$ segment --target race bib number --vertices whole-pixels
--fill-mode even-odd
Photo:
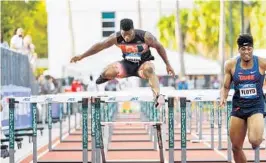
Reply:
[[[255,98],[257,97],[257,93],[256,84],[242,84],[244,85],[239,85],[240,97],[243,98],[250,99]]]
[[[141,61],[141,55],[137,53],[128,53],[130,54],[126,54],[125,59],[132,62],[137,62]]]

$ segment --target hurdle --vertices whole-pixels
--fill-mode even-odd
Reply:
[[[10,98],[8,99],[9,103],[9,161],[10,163],[14,163],[15,161],[15,157],[14,152],[15,154],[14,145],[15,136],[14,131],[15,133],[14,126],[14,121],[15,107],[15,103],[31,103],[32,121],[32,127],[33,131],[32,135],[33,149],[33,162],[36,163],[37,161],[37,103],[40,102],[44,102],[44,99],[37,98],[37,96],[35,97],[24,97]]]
[[[198,139],[194,139],[190,141],[193,143],[198,143],[206,141],[204,139],[203,141],[202,134],[203,136],[202,129],[202,123],[203,119],[202,117],[203,109],[203,105],[204,103],[207,104],[207,110],[208,108],[211,113],[210,114],[210,124],[211,132],[210,130],[211,140],[211,145],[210,147],[206,147],[186,148],[189,150],[207,150],[214,149],[214,107],[212,101],[211,103],[211,99],[207,99],[201,95],[199,96],[190,98],[192,99],[190,100],[189,99],[186,101],[186,105],[183,104],[183,106],[180,104],[182,108],[183,107],[186,107],[186,111],[188,115],[188,117],[190,116],[189,114],[191,113],[187,112],[187,103],[190,101],[192,101],[196,102],[197,104],[197,110],[199,110],[199,135]],[[185,118],[187,124],[187,116],[183,117],[185,116],[182,117],[182,110],[181,112],[181,120],[182,122],[182,118]],[[182,150],[182,148],[176,148],[176,150]],[[189,127],[191,131],[191,129],[190,124],[189,122]],[[181,99],[184,100],[181,98],[180,97],[180,101],[181,103]],[[189,111],[190,109],[190,108],[188,109]],[[196,126],[198,126],[197,123]],[[215,96],[214,98],[216,99]],[[182,132],[182,129],[181,130]],[[220,139],[219,140],[220,142]]]
[[[154,125],[149,125],[149,124],[154,122],[158,122],[158,113],[157,109],[151,108],[155,106],[153,105],[155,104],[150,103],[148,109],[146,107],[146,110],[148,110],[149,117],[148,118],[149,121],[145,122],[102,122],[101,125],[103,125],[105,129],[103,130],[106,131],[108,131],[107,127],[112,127],[113,125],[111,124],[126,124],[124,125],[131,124],[142,124],[145,126],[156,126]],[[101,98],[101,102],[105,104],[107,103],[114,102],[134,101],[142,102],[146,102],[153,101],[153,97],[151,96],[117,96],[115,97],[105,97]],[[157,137],[155,132],[151,132],[151,139],[154,143],[154,147],[153,148],[141,149],[113,149],[111,148],[107,150],[112,151],[116,151],[125,150],[130,151],[143,150],[147,151],[148,150],[156,150],[157,148]],[[133,141],[139,142],[139,140],[121,140],[117,141],[114,142],[118,142],[135,142]],[[110,140],[110,136],[111,134],[109,131],[109,135],[107,132],[105,132],[105,138]],[[109,147],[107,145],[107,147],[105,149]],[[104,141],[107,142],[107,140]],[[108,143],[103,143],[106,144]]]
[[[223,162],[225,161],[232,162],[232,155],[231,153],[232,149],[229,135],[230,123],[229,125],[230,119],[230,115],[232,107],[232,105],[231,96],[229,96],[227,100],[226,113],[227,111],[227,121],[226,119],[227,127],[227,140],[228,144],[227,153],[227,160],[202,160],[197,162]],[[254,150],[254,162],[257,163],[262,162],[266,162],[266,160],[261,160],[260,158],[259,149],[261,148],[257,148],[255,149]],[[218,125],[219,139],[220,142],[221,138],[222,133],[220,136],[221,130],[221,126],[222,122],[221,117],[221,110],[222,109],[218,108]],[[184,151],[181,156],[181,162],[188,162],[183,158],[186,158],[186,154]],[[203,101],[207,99],[210,100],[208,96],[207,95],[203,97],[199,100],[204,100]],[[212,111],[211,113],[211,119],[209,119],[213,122],[214,121],[212,117],[213,113]],[[183,119],[183,124],[186,125],[187,125],[186,121]],[[186,117],[187,116],[182,116],[182,109],[181,111],[181,120],[182,118],[182,117]],[[252,160],[246,160],[249,162],[253,162],[253,158]],[[212,101],[217,101],[219,98],[215,99]],[[185,140],[182,141],[184,142],[183,146],[185,146]],[[189,99],[193,99],[193,98],[188,96]],[[182,133],[182,124],[181,125],[181,131]],[[184,111],[183,114],[186,113],[186,111]],[[180,101],[182,104],[181,100],[182,101],[180,97]],[[183,129],[185,132],[186,130],[187,129]],[[264,117],[266,114],[266,113],[264,113]],[[218,143],[218,147],[220,146]],[[188,161],[190,162],[192,162],[193,161]],[[184,149],[187,150],[187,148]],[[182,107],[185,108],[184,106]],[[196,99],[198,100],[200,99]],[[183,104],[184,105],[184,101]],[[182,122],[182,120],[180,121]],[[182,134],[181,135],[182,137]],[[181,144],[182,146],[182,143]]]
[[[82,151],[82,148],[78,149],[53,149],[52,147],[52,143],[51,136],[52,138],[51,132],[52,128],[52,124],[51,119],[52,121],[51,114],[52,110],[51,109],[51,103],[66,103],[67,105],[68,115],[71,115],[70,114],[70,110],[74,102],[75,103],[82,103],[82,97],[74,96],[75,97],[59,96],[53,96],[49,98],[48,99],[48,120],[49,138],[49,151]],[[62,125],[62,116],[61,118],[62,113],[61,111],[60,116],[60,138],[61,142],[83,142],[83,141],[65,140],[62,139],[63,134],[61,133],[63,132]],[[70,117],[71,116],[68,116],[68,135],[71,135],[70,129],[71,126],[70,121],[71,123]],[[88,120],[88,115],[83,115],[85,119],[86,117]],[[87,149],[90,150],[92,149]],[[88,107],[87,105],[86,107]],[[47,99],[46,100],[47,102]],[[83,110],[83,107],[82,108]]]
[[[95,124],[95,133],[96,145],[96,149],[95,153],[92,154],[93,161],[100,162],[104,162],[106,161],[105,156],[106,149],[106,145],[103,141],[102,135],[103,137],[102,131],[100,128],[101,124],[103,126],[112,126],[116,124],[123,124],[127,125],[136,124],[141,124],[150,126],[154,126],[156,127],[157,135],[157,140],[159,148],[160,154],[160,162],[164,162],[164,150],[162,141],[163,141],[161,129],[161,125],[163,125],[163,122],[158,121],[157,122],[156,117],[154,122],[149,121],[143,122],[100,122],[100,116],[101,118],[100,112],[101,108],[99,103],[102,102],[108,102],[112,101],[105,98],[101,98],[101,101],[98,97],[93,100],[98,104],[95,105],[95,109],[96,115],[92,117],[94,123],[92,123],[93,127]],[[127,98],[123,97],[124,98],[117,98],[116,101],[124,101],[128,100],[128,96]],[[173,142],[174,138],[172,133],[172,145],[169,146],[174,146]],[[126,149],[115,149],[118,150],[122,150],[124,151]],[[173,158],[173,153],[169,152],[171,153],[171,157]],[[173,123],[173,115],[172,118],[171,122]],[[171,132],[174,132],[173,128],[172,128]],[[141,149],[133,149],[138,151]],[[112,160],[108,161],[106,162],[113,162]],[[112,149],[107,150],[112,152]],[[152,100],[150,99],[144,99],[147,100]],[[141,101],[141,98],[138,99]],[[114,161],[117,162],[121,162],[119,161]],[[174,125],[171,126],[174,127]],[[147,150],[146,148],[145,151]],[[144,161],[147,162],[149,161]],[[153,162],[155,161],[150,161]]]
[[[32,123],[33,131],[33,139],[32,137],[33,143],[33,163],[37,162],[37,116],[36,118],[37,112],[37,103],[47,103],[48,105],[48,126],[49,138],[48,147],[51,152],[52,148],[52,131],[51,133],[52,127],[52,115],[51,102],[63,102],[67,101],[76,102],[81,102],[80,98],[70,98],[61,96],[34,96],[32,97],[23,97],[9,98],[9,113],[10,117],[9,120],[10,127],[9,125],[10,141],[10,163],[12,163],[15,161],[14,158],[14,113],[15,103],[30,103],[31,105],[31,109],[33,117]],[[83,117],[86,118],[86,116]]]

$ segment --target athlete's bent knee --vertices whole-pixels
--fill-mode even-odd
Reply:
[[[240,146],[232,145],[232,150],[234,153],[241,152],[243,148]]]
[[[260,146],[260,145],[263,140],[263,138],[261,137],[250,137],[249,140],[250,144],[254,147],[256,147]]]
[[[150,65],[148,65],[144,67],[143,72],[146,77],[148,77],[153,74],[154,74],[154,68]]]

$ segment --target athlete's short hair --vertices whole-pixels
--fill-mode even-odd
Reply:
[[[126,19],[122,19],[120,22],[120,29],[126,31],[128,31],[134,28],[133,21],[131,19],[125,18]]]
[[[237,40],[238,47],[241,48],[243,46],[253,46],[253,37],[249,34],[240,34]]]

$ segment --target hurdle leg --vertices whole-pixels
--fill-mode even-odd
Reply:
[[[105,132],[105,130],[107,131],[108,134],[108,130],[106,130],[105,127],[104,125],[103,127],[105,128],[103,129],[102,130],[102,125],[100,123],[99,125],[100,127],[99,133],[100,135],[100,151],[102,163],[105,163],[106,161],[105,157],[105,153],[107,153],[107,148],[105,148],[105,142],[103,140],[103,132]],[[99,123],[101,122],[101,120],[104,120],[105,122],[106,118],[106,103],[102,103],[102,104],[101,108],[99,112],[100,112],[100,119]],[[104,139],[107,140],[108,140],[108,136],[107,138]],[[107,136],[106,134],[105,136]]]
[[[203,103],[199,102],[199,112],[200,116],[199,123],[199,140],[202,140],[202,127],[203,115],[203,111],[202,104]]]
[[[169,139],[168,137],[169,157],[169,163],[174,163],[174,123],[175,125],[174,120],[174,99],[173,97],[169,97],[168,100],[168,133]]]
[[[186,147],[187,143],[186,132],[186,98],[180,98],[181,118],[181,163],[186,163],[187,157]]]
[[[15,138],[14,137],[15,135],[14,134],[15,130],[14,132],[15,122],[14,118],[15,112],[15,100],[14,98],[10,98],[9,101],[9,162],[11,163],[15,163],[15,157],[14,142]]]
[[[148,103],[149,109],[149,120],[150,122],[153,121],[153,110],[151,104],[152,103]],[[154,139],[153,140],[154,135],[154,131],[153,133],[154,129],[153,126],[149,126],[149,129],[150,133],[149,131],[150,135],[150,140],[153,141]]]
[[[166,142],[166,122],[167,124],[166,120],[166,116],[165,109],[167,107],[163,106],[162,111],[163,112],[159,115],[162,115],[161,119],[163,123],[162,126],[162,138],[163,148],[164,152],[165,152]],[[164,154],[165,157],[165,153]]]
[[[92,163],[95,163],[96,157],[95,159],[96,155],[96,149],[95,134],[95,125],[96,121],[95,123],[96,118],[95,105],[94,101],[91,100],[91,142],[92,146],[91,159]]]
[[[211,149],[214,149],[214,108],[212,104],[210,102],[209,106],[210,112],[210,117],[211,131]]]
[[[162,139],[161,125],[160,124],[156,124],[155,128],[156,126],[156,128],[158,140],[158,142],[157,140],[160,152],[160,162],[163,163],[164,163],[164,153]]]
[[[260,163],[260,146],[256,147],[254,150],[255,154],[254,157],[255,155],[254,163]]]
[[[232,155],[231,150],[232,152],[232,146],[229,133],[230,127],[230,115],[232,104],[231,102],[227,102],[227,145],[228,143],[227,152],[227,158],[228,162],[231,162],[232,160]]]
[[[95,133],[96,149],[96,163],[100,163],[101,161],[101,149],[102,147],[101,142],[102,144],[101,139],[101,122],[100,124],[101,118],[101,107],[100,98],[96,98],[94,99],[95,101],[95,115],[96,113],[95,122]]]
[[[157,143],[158,141],[156,140],[160,139],[158,137],[157,131],[158,133],[156,126],[154,126],[152,127],[154,131],[154,136],[153,134],[154,138],[154,149],[157,150],[158,148],[157,147]],[[154,114],[153,119],[155,122],[158,122],[157,118],[158,114],[158,108],[157,110],[153,104],[153,116]]]
[[[218,137],[219,141],[218,148],[220,151],[222,148],[222,111],[219,107],[218,109]]]
[[[49,137],[49,141],[48,146],[50,152],[52,149],[52,109],[50,101],[48,104],[48,127]]]
[[[82,110],[78,110],[80,111],[79,118],[79,124],[80,122],[79,126],[81,130],[82,124]],[[92,118],[91,109],[88,109],[88,115],[91,119]],[[91,108],[91,102],[89,106],[88,104],[88,108]],[[79,107],[82,108],[82,107],[83,106]]]
[[[144,119],[146,121],[148,121],[149,117],[149,111],[148,102],[145,102],[144,108],[145,106],[144,110],[145,114]],[[145,128],[148,133],[150,132],[149,129],[150,128],[146,125],[145,124]]]
[[[102,159],[102,163],[106,163],[105,153],[107,153],[107,151],[105,150],[105,148],[104,149],[103,138],[101,133],[101,155],[102,156],[101,159]],[[106,152],[105,152],[106,151]]]
[[[83,113],[82,120],[83,124],[82,127],[82,141],[83,157],[83,163],[87,163],[88,161],[88,100],[87,98],[83,98],[82,101],[82,115]]]
[[[199,129],[199,121],[198,123],[199,119],[198,121],[199,113],[199,109],[198,102],[196,102],[196,110],[195,108],[196,112],[195,115],[196,113],[196,133],[198,133]]]
[[[107,110],[108,118],[108,122],[111,122],[112,120],[113,111],[112,108],[111,108],[109,103],[107,103]],[[111,138],[112,134],[112,126],[109,126],[109,127],[108,131],[109,129],[108,133],[109,131],[108,136],[108,142],[112,142],[111,141],[112,136]]]
[[[104,141],[103,145],[104,149],[104,152],[107,153],[108,149],[109,134],[109,127],[110,126],[106,125],[104,127]],[[104,111],[103,109],[104,117],[104,121],[107,121],[108,123],[108,112],[109,112],[108,108],[107,103],[104,103]]]
[[[71,119],[70,110],[72,105],[70,104],[72,103],[67,103],[67,107],[68,117],[68,132],[70,135],[71,125]]]
[[[188,113],[187,123],[189,127],[188,128],[188,133],[191,134],[191,127],[192,129],[191,125],[192,113],[191,106],[191,102],[187,102],[186,107],[187,105],[187,115]]]
[[[61,102],[60,106],[60,110],[59,121],[59,126],[60,124],[59,128],[60,132],[59,130],[60,134],[59,132],[60,136],[60,142],[62,142],[63,138],[62,139],[63,135],[63,129],[62,125],[63,127],[62,122],[63,110],[62,106],[63,108],[63,104]]]
[[[32,139],[33,143],[33,163],[37,163],[37,103],[32,103],[31,105],[32,115],[32,119],[33,135]]]
[[[181,124],[180,123],[181,115],[181,111],[180,107],[179,102],[176,103],[178,103],[175,110],[174,111],[176,110],[176,114],[177,112],[176,117],[176,125],[178,128]]]
[[[77,129],[77,113],[75,111],[74,115],[75,113],[75,129]]]

